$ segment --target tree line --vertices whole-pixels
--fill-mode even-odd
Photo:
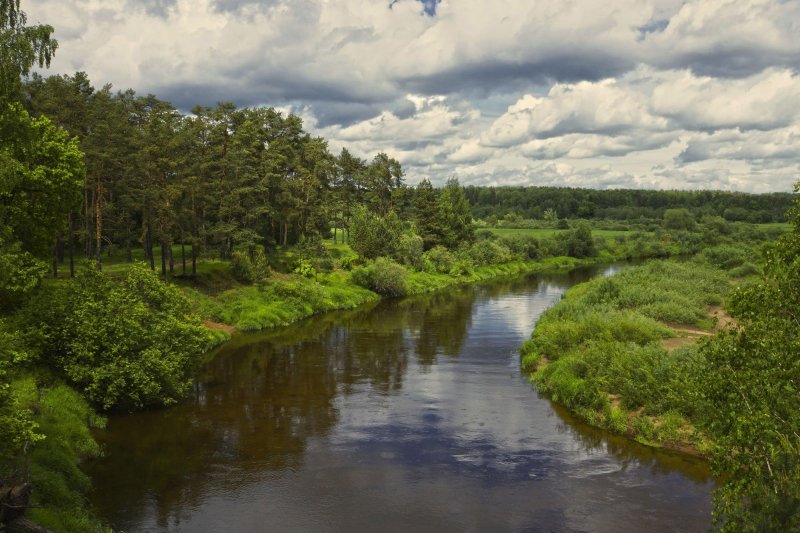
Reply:
[[[618,189],[604,190],[552,187],[486,187],[466,186],[466,195],[472,207],[472,214],[480,219],[502,218],[510,214],[529,219],[566,218],[588,218],[619,220],[661,219],[667,209],[689,209],[697,218],[705,216],[720,216],[727,220],[755,223],[786,222],[786,211],[792,207],[793,195],[789,193],[750,194],[741,192]]]
[[[46,116],[77,140],[83,152],[86,170],[78,201],[73,204],[52,246],[59,263],[64,255],[78,252],[101,263],[105,252],[120,252],[132,259],[132,250],[140,245],[152,269],[159,259],[162,272],[173,268],[172,244],[181,244],[190,257],[193,273],[199,255],[213,251],[223,258],[230,258],[235,249],[253,250],[258,246],[293,244],[314,235],[326,235],[333,229],[335,236],[343,239],[355,206],[363,204],[379,216],[405,208],[402,168],[398,161],[381,152],[367,162],[344,149],[337,155],[332,154],[325,139],[306,133],[299,117],[269,108],[238,108],[229,102],[212,107],[195,107],[190,115],[181,114],[174,106],[152,95],[138,96],[131,90],[113,92],[111,86],[95,89],[83,72],[70,76],[33,77],[24,85],[25,104],[32,117]],[[160,245],[160,259],[153,251]]]

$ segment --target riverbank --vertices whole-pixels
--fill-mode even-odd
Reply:
[[[572,288],[560,302],[543,314],[531,336],[521,349],[523,369],[531,372],[531,379],[538,389],[591,425],[628,436],[646,445],[668,448],[705,456],[711,447],[707,436],[697,428],[697,407],[694,403],[696,353],[695,342],[712,334],[716,325],[730,320],[720,307],[731,287],[730,279],[724,271],[695,260],[690,262],[656,261],[624,271],[608,278],[596,279]]]
[[[331,311],[352,309],[386,297],[354,283],[350,272],[337,270],[332,272],[319,274],[311,278],[295,274],[274,274],[267,282],[260,285],[241,286],[225,290],[217,294],[211,294],[189,287],[183,288],[194,310],[203,320],[205,326],[216,331],[218,335],[229,335],[241,331],[255,331],[288,325],[314,315]],[[407,272],[405,297],[443,290],[451,286],[489,281],[495,279],[525,274],[564,272],[583,266],[606,263],[616,259],[604,256],[593,258],[554,257],[536,261],[514,261],[501,264],[477,267],[458,275],[413,271]]]

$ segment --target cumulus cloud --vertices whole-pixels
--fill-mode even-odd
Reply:
[[[405,164],[410,183],[427,176],[440,183],[454,174],[469,182],[648,187],[707,187],[786,190],[796,172],[800,54],[800,2],[767,0],[611,0],[598,9],[596,0],[495,0],[257,0],[38,0],[22,4],[32,21],[53,23],[61,45],[52,68],[56,72],[86,71],[95,83],[154,93],[183,109],[229,100],[241,105],[273,105],[300,113],[311,130],[328,138],[333,149],[347,146],[364,158],[385,150]]]

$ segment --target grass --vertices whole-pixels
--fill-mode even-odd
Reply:
[[[654,261],[642,266],[629,269],[609,278],[598,278],[570,289],[562,301],[542,315],[531,337],[521,349],[523,367],[532,372],[532,380],[538,388],[591,424],[633,437],[647,444],[704,450],[708,447],[705,437],[694,429],[692,397],[693,370],[695,350],[692,345],[669,351],[661,345],[664,339],[677,335],[672,328],[712,326],[707,307],[719,305],[730,288],[728,278],[722,270],[695,262]]]

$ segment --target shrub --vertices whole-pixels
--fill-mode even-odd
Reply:
[[[296,264],[292,272],[307,278],[316,278],[317,272],[313,264],[309,260],[305,259],[299,259]]]
[[[423,257],[429,261],[437,273],[449,273],[455,262],[455,258],[452,253],[446,248],[440,245],[439,245],[424,253]]]
[[[52,294],[42,293],[27,309],[31,322],[41,329],[45,355],[51,365],[56,368],[93,403],[106,410],[134,410],[149,406],[173,404],[189,390],[197,356],[207,349],[213,339],[209,332],[199,324],[199,320],[187,312],[189,303],[177,287],[163,282],[143,264],[134,264],[122,280],[113,280],[107,275],[89,267],[68,283],[58,299],[51,298]]]
[[[233,252],[231,262],[231,274],[238,280],[245,283],[261,283],[269,277],[270,273],[270,268],[262,247],[257,247],[252,254],[239,250]]]
[[[385,296],[395,297],[406,295],[408,291],[407,278],[408,273],[404,267],[386,258],[378,258],[372,264],[354,269],[351,273],[351,279],[353,283]]]
[[[716,267],[728,270],[742,265],[748,260],[748,256],[747,252],[739,247],[730,245],[721,245],[703,250],[699,256],[699,259]]]
[[[328,272],[332,270],[334,266],[333,259],[329,250],[318,235],[312,235],[303,239],[297,244],[296,249],[300,259],[305,261],[311,265],[315,271]]]
[[[461,259],[457,259],[448,273],[451,275],[456,277],[469,276],[473,274],[473,268],[471,263],[467,260]]]
[[[419,270],[422,266],[423,246],[424,245],[422,237],[412,232],[404,232],[401,236],[398,242],[396,251],[394,257],[400,263]]]
[[[528,235],[518,235],[501,239],[500,244],[508,248],[512,254],[523,260],[528,260],[537,259],[540,257],[539,242],[535,237]]]
[[[584,222],[579,224],[575,230],[573,230],[566,235],[566,243],[567,255],[578,258],[593,257],[597,255],[597,250],[592,236],[591,227]]]
[[[469,249],[468,254],[470,258],[476,265],[481,266],[504,263],[511,260],[511,252],[507,247],[494,241],[482,240],[473,244]]]

